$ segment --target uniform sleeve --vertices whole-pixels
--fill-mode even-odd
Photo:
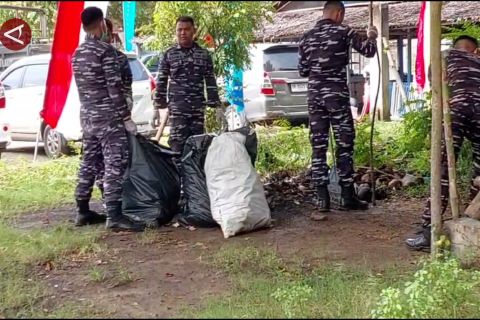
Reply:
[[[125,56],[123,57],[122,66],[122,78],[125,96],[127,96],[133,101],[132,85],[133,81],[133,77],[128,60],[129,59]]]
[[[210,54],[207,54],[207,60],[205,76],[204,75],[205,80],[207,95],[207,105],[208,107],[212,107],[214,108],[220,105],[220,101],[218,91],[216,80],[214,72],[213,62]]]
[[[102,56],[102,66],[105,76],[108,92],[110,97],[113,102],[114,106],[118,111],[122,119],[127,120],[131,118],[131,114],[126,103],[124,94],[123,90],[123,86],[120,67],[118,61],[118,57],[113,47],[111,47],[105,51],[105,52]]]
[[[377,44],[376,46],[376,40],[370,40],[366,37],[368,36],[361,35],[352,29],[348,27],[347,36],[347,37],[353,48],[358,52],[368,58],[371,58],[375,56]]]
[[[160,63],[157,77],[155,94],[154,97],[154,109],[162,109],[167,108],[167,93],[168,79],[170,75],[170,65],[168,59],[168,55],[166,51]]]
[[[299,51],[298,58],[299,60],[298,65],[299,75],[302,77],[308,77],[310,73],[310,69],[308,56],[306,52],[306,37],[304,36],[301,40],[299,46]]]

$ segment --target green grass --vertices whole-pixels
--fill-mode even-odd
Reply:
[[[8,219],[24,212],[57,207],[61,205],[70,204],[74,202],[74,190],[76,185],[79,162],[79,156],[72,156],[41,163],[32,163],[24,160],[14,164],[6,164],[0,160],[0,219]],[[93,196],[98,198],[99,194],[96,189]]]
[[[230,292],[207,300],[202,306],[194,309],[185,308],[184,313],[186,317],[209,318],[311,318],[335,318],[368,317],[371,309],[374,305],[381,290],[398,279],[395,271],[388,272],[381,277],[375,275],[366,269],[352,269],[339,265],[328,264],[320,268],[309,271],[302,270],[302,264],[297,262],[284,262],[273,250],[262,248],[246,247],[238,246],[225,246],[207,262],[217,270],[223,271],[228,277],[232,286]]]
[[[0,265],[0,315],[7,317],[34,317],[42,312],[38,305],[42,298],[48,294],[48,290],[41,280],[32,271],[32,267],[46,263],[56,264],[72,253],[85,254],[99,248],[96,242],[100,229],[90,229],[86,231],[79,232],[69,226],[59,226],[49,231],[39,230],[32,230],[28,232],[20,232],[0,222],[0,250],[1,254]]]
[[[207,299],[198,307],[184,307],[181,316],[201,318],[371,318],[373,310],[389,311],[392,305],[394,310],[398,304],[408,313],[408,304],[404,300],[390,297],[387,293],[396,288],[409,287],[412,294],[422,293],[422,300],[412,306],[419,310],[427,305],[435,310],[435,313],[446,317],[462,316],[468,318],[478,316],[479,306],[471,303],[477,299],[480,288],[476,285],[470,285],[468,279],[474,279],[478,283],[478,273],[460,268],[457,264],[450,262],[426,262],[414,276],[416,282],[412,282],[412,268],[393,266],[375,274],[368,266],[358,266],[354,267],[330,263],[308,270],[303,269],[301,263],[284,261],[271,249],[237,245],[226,245],[205,262],[216,270],[222,271],[228,278],[230,287],[229,292]],[[431,294],[437,297],[437,301],[429,302],[427,293],[431,282]],[[449,295],[440,299],[445,288],[450,288]]]
[[[260,128],[257,133],[258,137],[258,154],[256,166],[257,170],[263,175],[280,171],[285,171],[298,172],[304,170],[310,164],[311,158],[311,145],[310,145],[308,129],[300,128],[270,128]]]

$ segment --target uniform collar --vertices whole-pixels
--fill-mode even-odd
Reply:
[[[193,44],[191,48],[185,48],[181,47],[179,43],[177,43],[176,48],[178,49],[182,49],[186,50],[195,49],[199,48],[199,45],[194,41],[193,40]]]
[[[93,34],[91,34],[87,33],[85,37],[85,40],[100,40],[100,38]]]

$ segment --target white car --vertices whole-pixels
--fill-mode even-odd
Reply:
[[[82,137],[79,115],[80,105],[77,88],[73,86],[63,110],[57,126],[54,130],[44,123],[40,117],[40,112],[43,108],[44,98],[46,87],[46,82],[51,55],[46,54],[21,58],[0,74],[0,82],[4,84],[6,99],[9,105],[6,109],[10,127],[11,136],[13,141],[35,141],[39,128],[41,135],[40,139],[44,142],[44,148],[47,155],[52,158],[69,152],[68,142],[73,141],[80,141]],[[133,82],[132,87],[134,104],[132,112],[132,117],[136,124],[140,133],[149,135],[153,133],[154,129],[150,123],[153,115],[153,106],[152,93],[155,88],[155,81],[146,67],[140,62],[135,53],[126,53],[133,76]]]
[[[6,103],[5,92],[2,84],[0,81],[0,158],[3,151],[4,153],[11,140],[10,138],[9,131],[9,125],[7,121],[6,110],[5,111]]]

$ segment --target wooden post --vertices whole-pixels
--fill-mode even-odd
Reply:
[[[451,123],[451,117],[449,107],[449,90],[448,86],[446,58],[444,55],[442,58],[442,102],[443,106],[444,128],[445,143],[448,161],[449,189],[450,207],[451,205],[452,215],[454,219],[459,219],[459,203],[457,186],[455,154],[454,155],[453,137]]]
[[[430,35],[431,45],[430,56],[432,76],[432,121],[431,154],[431,215],[432,223],[431,252],[433,257],[436,257],[437,251],[436,242],[439,238],[442,226],[441,207],[441,147],[442,125],[442,94],[441,49],[441,10],[442,2],[433,1],[429,3],[430,7]]]
[[[408,79],[407,77],[407,82],[410,83],[412,82],[412,41],[411,37],[410,30],[408,31],[407,50],[407,73]],[[407,89],[410,90],[410,88]]]
[[[378,31],[377,46],[380,59],[380,73],[381,71],[380,90],[377,105],[379,108],[380,119],[384,121],[390,121],[390,105],[388,97],[389,73],[389,66],[388,57],[383,44],[383,38],[389,40],[389,24],[388,3],[382,3],[373,5],[373,23]]]
[[[403,82],[404,74],[404,54],[403,56],[404,48],[404,40],[402,36],[399,36],[397,40],[397,54],[398,58],[397,61],[398,61],[397,65],[398,69],[398,72],[401,76]]]
[[[387,52],[387,56],[389,61],[389,68],[394,77],[396,82],[398,86],[398,88],[404,102],[408,101],[407,100],[407,95],[405,89],[403,85],[403,82],[395,64],[395,62],[391,53],[389,49],[389,45],[387,40],[383,37],[383,45]]]

